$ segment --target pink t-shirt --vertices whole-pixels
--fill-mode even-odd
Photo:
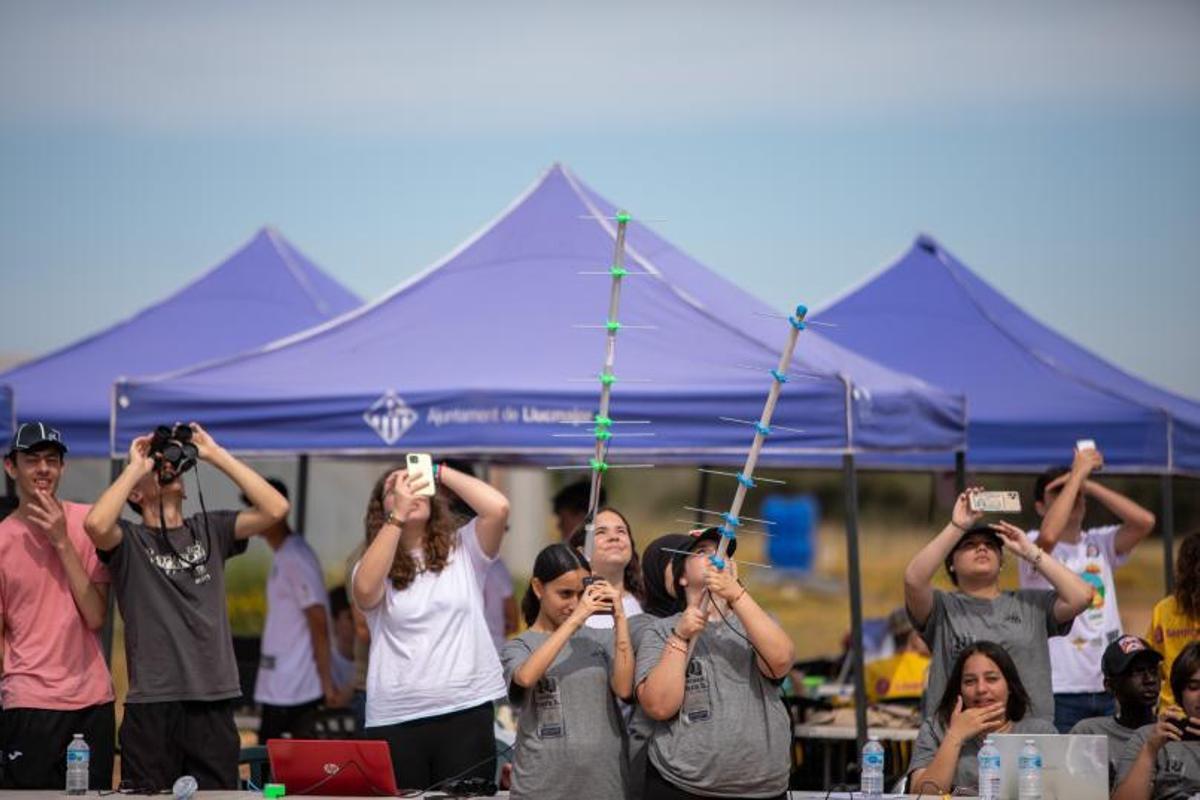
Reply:
[[[113,700],[112,682],[96,632],[89,630],[75,603],[60,558],[42,532],[33,529],[15,513],[0,522],[0,611],[4,626],[3,675],[0,679],[0,701],[4,708],[29,708],[63,710],[79,709]],[[90,506],[64,502],[68,536],[93,582],[109,583],[109,577],[82,525]]]

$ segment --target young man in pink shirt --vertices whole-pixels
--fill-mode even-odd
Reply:
[[[20,506],[0,523],[0,706],[0,789],[64,789],[66,750],[75,733],[82,733],[91,750],[89,789],[111,790],[115,728],[112,683],[97,635],[106,618],[109,577],[82,525],[90,506],[58,501],[56,494],[67,450],[58,431],[38,421],[20,425],[4,457],[4,469],[15,483]]]

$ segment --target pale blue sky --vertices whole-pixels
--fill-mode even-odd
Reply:
[[[359,294],[374,298],[449,250],[499,211],[553,161],[563,160],[598,191],[648,218],[677,245],[769,301],[818,305],[904,251],[916,231],[929,231],[973,268],[1040,318],[1138,374],[1194,396],[1200,393],[1200,25],[1200,3],[928,3],[543,3],[20,3],[0,2],[0,354],[41,352],[93,331],[157,299],[228,254],[263,224],[274,224],[295,244]],[[54,297],[53,314],[35,298]]]

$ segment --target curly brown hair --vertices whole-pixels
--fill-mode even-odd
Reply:
[[[1186,537],[1181,544],[1175,568],[1175,586],[1173,594],[1180,611],[1186,616],[1195,620],[1200,620],[1200,530]]]
[[[402,590],[408,587],[419,573],[425,571],[440,573],[446,566],[455,545],[455,533],[462,523],[462,519],[454,514],[451,508],[452,495],[440,485],[430,500],[430,514],[422,544],[424,565],[420,565],[407,550],[398,546],[388,575],[395,589]],[[384,490],[388,476],[405,467],[395,466],[385,471],[376,482],[370,494],[364,519],[366,541],[368,548],[383,525],[387,515],[383,504]]]

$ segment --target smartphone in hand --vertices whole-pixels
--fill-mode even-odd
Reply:
[[[426,486],[416,494],[429,497],[435,494],[432,458],[429,453],[409,453],[406,457],[406,466],[408,475],[423,478]]]
[[[988,513],[1020,513],[1021,509],[1020,496],[1017,491],[984,491],[969,494],[969,504],[972,511]]]

